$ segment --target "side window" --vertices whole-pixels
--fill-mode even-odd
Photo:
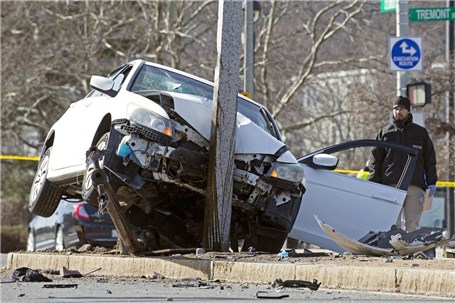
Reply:
[[[119,74],[114,80],[113,90],[117,91],[121,88],[121,84],[122,85],[125,78],[126,78],[124,74]]]
[[[132,68],[132,66],[127,66],[127,67],[117,74],[112,77],[114,81],[114,85],[113,89],[117,91],[121,88],[124,82]]]
[[[118,68],[109,74],[108,77],[109,79],[113,79],[114,83],[113,90],[118,91],[122,86],[124,82],[132,68],[132,67],[128,65],[125,65],[119,68]],[[105,95],[105,94],[101,92],[96,90],[92,90],[85,98],[101,96]]]

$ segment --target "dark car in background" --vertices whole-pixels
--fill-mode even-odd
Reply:
[[[117,241],[117,232],[113,223],[108,213],[97,215],[97,209],[85,202],[69,202],[65,200],[61,200],[56,210],[50,217],[34,216],[29,223],[27,245],[27,251],[34,251],[47,249],[61,251],[70,247],[77,247],[86,242],[96,246],[113,247]]]

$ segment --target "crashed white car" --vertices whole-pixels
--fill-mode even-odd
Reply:
[[[106,171],[127,219],[145,249],[201,247],[203,232],[205,198],[213,92],[213,83],[174,69],[137,59],[118,68],[107,77],[93,76],[90,84],[94,90],[83,99],[72,104],[60,119],[52,126],[45,140],[39,164],[30,192],[29,208],[32,213],[43,216],[50,216],[56,208],[61,198],[82,198],[94,205],[103,206],[96,187],[92,183],[93,166],[88,165],[87,151],[95,146],[105,152],[100,165]],[[282,141],[276,124],[268,110],[252,100],[238,94],[237,103],[238,107],[235,152],[234,184],[233,188],[231,236],[232,240],[244,240],[244,248],[253,247],[257,250],[273,252],[279,251],[293,225],[300,207],[302,195],[305,191],[303,169]]]

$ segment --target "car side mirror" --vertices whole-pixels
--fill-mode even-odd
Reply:
[[[91,77],[90,86],[94,89],[113,97],[117,94],[117,91],[113,91],[114,81],[108,78],[95,75]]]
[[[325,169],[329,169],[331,170],[335,169],[338,163],[338,158],[332,155],[326,154],[318,154],[313,157],[313,163],[317,166]]]

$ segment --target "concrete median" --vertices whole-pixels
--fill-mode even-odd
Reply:
[[[27,267],[43,271],[59,271],[63,266],[84,273],[89,272],[97,268],[102,268],[94,274],[100,276],[123,277],[153,277],[158,273],[167,278],[177,279],[193,277],[209,280],[218,279],[222,281],[234,283],[258,283],[271,284],[275,279],[288,280],[304,280],[311,281],[315,279],[322,283],[321,287],[337,289],[344,289],[422,294],[446,297],[455,297],[455,259],[435,260],[419,260],[427,262],[418,267],[418,260],[411,263],[403,261],[397,264],[386,264],[384,259],[373,262],[366,262],[361,259],[353,259],[348,263],[333,259],[325,260],[321,258],[314,260],[302,258],[288,262],[273,260],[267,262],[226,260],[214,260],[183,256],[149,257],[98,255],[67,255],[47,253],[10,253],[8,256],[7,269],[13,269],[21,267]],[[431,264],[437,264],[436,268],[431,268]]]

